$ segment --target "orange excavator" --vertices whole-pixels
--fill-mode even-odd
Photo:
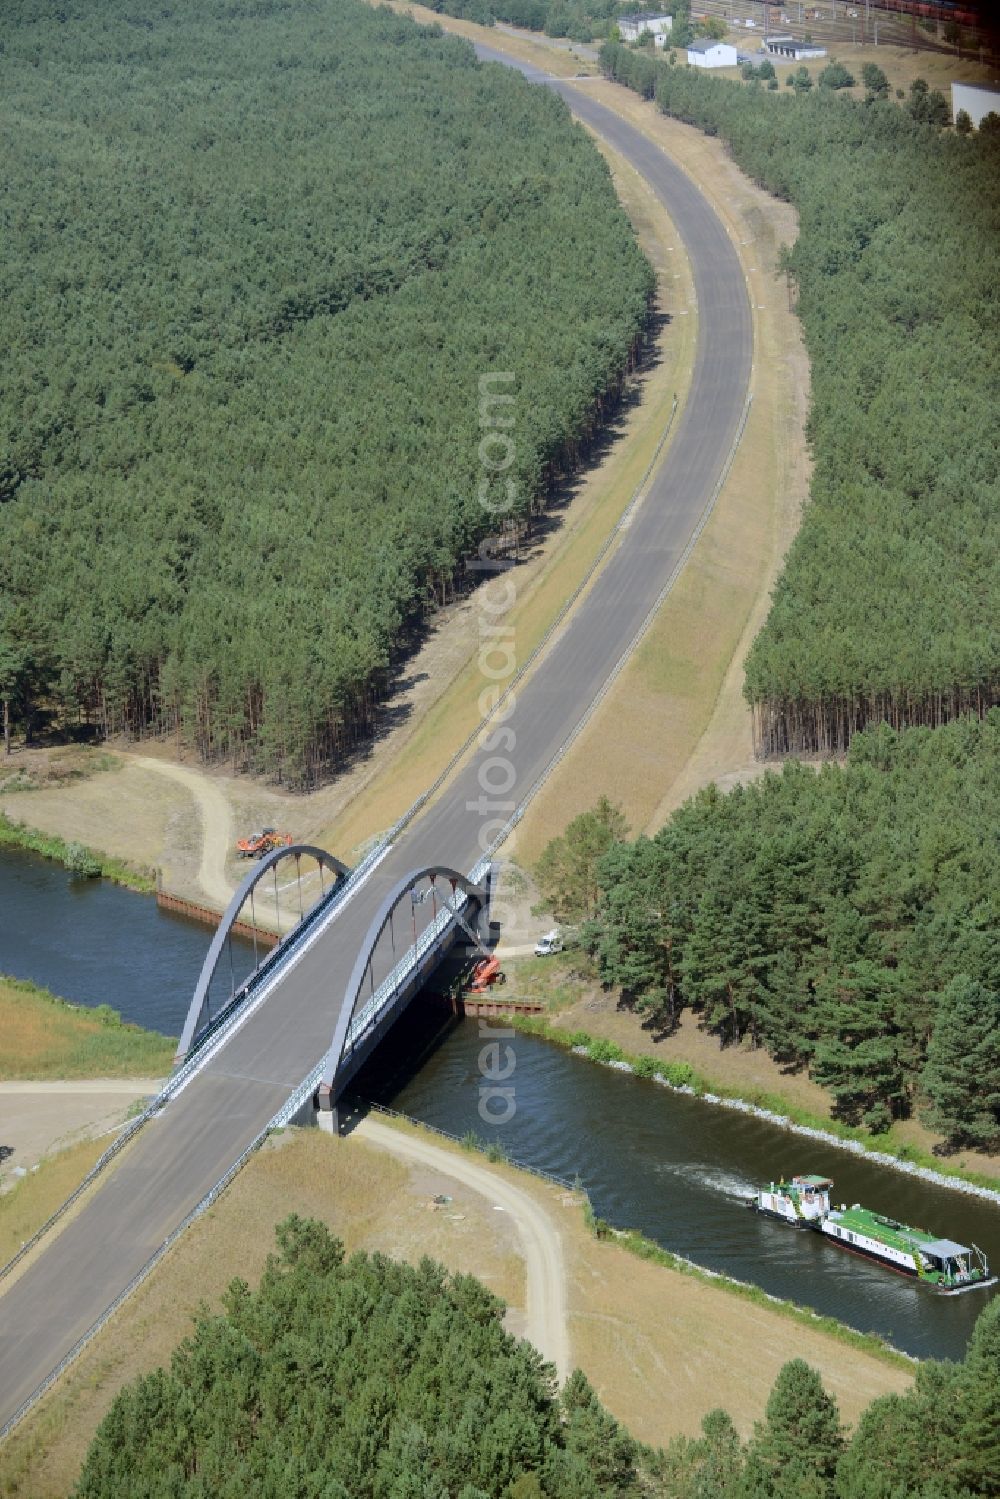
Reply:
[[[481,959],[474,967],[468,993],[482,995],[494,984],[502,984],[506,982],[506,975],[501,968],[499,959],[494,955],[488,955]]]
[[[261,858],[273,850],[291,845],[293,841],[291,834],[281,832],[273,828],[264,828],[237,842],[237,857],[248,859]]]

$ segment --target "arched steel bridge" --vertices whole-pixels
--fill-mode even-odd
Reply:
[[[388,890],[372,918],[341,999],[329,1049],[324,1062],[318,1094],[320,1108],[333,1112],[345,1088],[398,1016],[461,934],[457,919],[466,905],[474,907],[476,915],[489,909],[489,865],[474,872],[479,879],[469,879],[453,868],[435,865],[406,873]],[[397,948],[393,919],[401,903],[406,905],[412,921],[412,938],[407,936],[401,952]],[[417,922],[414,896],[424,880],[430,884],[431,920]],[[388,932],[392,967],[377,988],[375,981],[376,959]],[[451,892],[442,890],[439,910],[437,897],[439,879]]]
[[[489,910],[490,866],[484,859],[472,880],[451,866],[431,865],[407,871],[390,886],[372,915],[342,994],[333,986],[330,995],[331,1036],[317,1092],[321,1108],[334,1114],[344,1089],[402,1011],[464,932],[477,935],[468,923]],[[290,957],[315,923],[331,913],[342,896],[351,873],[347,865],[320,847],[305,844],[279,847],[260,859],[236,890],[212,940],[191,999],[176,1056],[176,1066],[191,1068],[200,1053],[249,1004],[268,976]],[[305,856],[333,875],[329,891],[322,884],[318,899],[306,907],[299,882],[299,919],[273,949],[266,949],[254,939],[254,969],[237,987],[231,951],[234,929],[257,931],[255,890],[273,874],[276,918],[280,923],[277,877],[278,865],[293,859],[298,870]],[[213,1013],[211,1006],[212,983],[227,951],[230,989]]]
[[[328,869],[333,877],[329,898],[336,897],[338,884],[350,874],[348,866],[326,851],[314,845],[294,844],[278,847],[262,857],[241,882],[222,917],[203,964],[186,1017],[174,1062],[181,1065],[250,993],[259,984],[262,974],[281,961],[292,942],[299,940],[307,923],[315,919],[327,905],[328,893],[323,882],[323,870]],[[281,918],[277,879],[278,865],[288,859],[295,861],[297,871],[299,920],[288,937],[280,940],[263,958],[258,936],[255,892],[268,874],[273,872],[275,883],[275,922],[280,930]],[[232,951],[234,928],[252,931],[254,968],[249,978],[236,985]],[[301,894],[301,861],[304,856],[315,861],[320,873],[320,897],[307,911]],[[228,953],[231,984],[230,994],[213,1016],[210,1002],[213,982],[224,951]],[[248,905],[250,920],[245,919]]]
[[[0,1329],[0,1426],[8,1422],[207,1196],[274,1119],[283,1116],[305,1086],[325,1085],[334,1103],[342,1062],[346,1070],[373,1027],[365,998],[394,991],[392,954],[382,915],[418,871],[465,871],[468,885],[482,889],[482,856],[572,739],[678,574],[713,502],[744,420],[753,353],[752,323],[743,271],[729,235],[698,188],[659,148],[582,89],[523,67],[525,74],[565,95],[573,110],[643,175],[684,239],[694,275],[698,331],[692,382],[666,452],[580,603],[549,641],[544,656],[503,706],[503,729],[481,735],[435,798],[426,802],[350,875],[338,875],[333,889],[258,976],[243,1000],[178,1074],[170,1102],[142,1129],[97,1186],[6,1286]],[[485,617],[494,623],[509,591],[509,575],[503,584],[482,583],[478,594]],[[189,1018],[192,1039],[206,1022],[203,1002]],[[428,924],[416,943],[434,942],[429,912],[420,908]],[[221,932],[213,959],[217,965],[228,937]],[[456,883],[456,904],[474,898]],[[371,933],[382,921],[382,939],[371,947]]]

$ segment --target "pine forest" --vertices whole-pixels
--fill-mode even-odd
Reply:
[[[332,768],[368,728],[392,664],[429,609],[451,596],[466,558],[488,532],[528,524],[558,478],[579,461],[617,398],[643,336],[652,282],[601,157],[559,100],[504,68],[478,65],[468,44],[351,0],[180,0],[140,11],[123,0],[8,0],[0,52],[4,256],[0,268],[6,354],[0,397],[0,696],[29,735],[46,714],[102,734],[176,732],[203,754],[304,785]],[[480,379],[510,374],[513,465],[502,475],[480,461]]]
[[[951,1144],[992,1148],[1000,1138],[1000,709],[983,719],[961,718],[939,729],[869,730],[854,736],[846,766],[811,767],[795,762],[725,796],[711,786],[681,808],[654,838],[612,842],[600,859],[591,938],[605,979],[658,1028],[670,1030],[686,1005],[727,1044],[754,1041],[786,1065],[803,1066],[831,1093],[840,1119],[878,1131],[917,1108]]]
[[[277,1228],[278,1252],[270,1256],[258,1290],[232,1281],[221,1314],[202,1312],[191,1335],[175,1351],[169,1367],[140,1377],[117,1394],[90,1447],[75,1492],[76,1499],[171,1499],[178,1495],[231,1499],[260,1494],[273,1499],[905,1499],[962,1499],[995,1494],[1000,1459],[995,1397],[1000,1381],[1000,1299],[982,1311],[963,1363],[922,1362],[911,1390],[874,1399],[851,1436],[818,1373],[799,1357],[786,1362],[776,1378],[763,1415],[744,1442],[726,1410],[708,1412],[699,1438],[675,1437],[664,1450],[644,1447],[606,1410],[579,1369],[557,1390],[553,1370],[527,1342],[514,1340],[502,1327],[503,1304],[472,1276],[451,1276],[427,1258],[413,1268],[376,1254],[349,1257],[321,1223],[292,1216]],[[663,1390],[688,1372],[666,1369]]]
[[[657,103],[662,110],[724,140],[738,165],[758,184],[794,204],[800,216],[800,235],[787,257],[787,282],[802,319],[813,378],[809,433],[814,461],[810,502],[776,588],[769,617],[746,662],[746,693],[754,712],[758,749],[764,754],[843,753],[856,730],[885,721],[895,728],[938,725],[962,713],[981,714],[1000,701],[1000,423],[1000,134],[987,130],[964,136],[935,126],[925,84],[900,106],[872,91],[864,101],[842,97],[830,89],[768,92],[759,82],[729,83],[609,42],[601,51],[604,71]]]

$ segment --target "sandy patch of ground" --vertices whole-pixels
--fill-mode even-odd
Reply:
[[[272,1226],[293,1211],[323,1220],[351,1251],[378,1250],[415,1263],[426,1253],[457,1271],[473,1273],[514,1309],[514,1324],[524,1309],[524,1272],[510,1215],[496,1213],[480,1194],[427,1167],[406,1165],[358,1139],[336,1142],[317,1130],[280,1135],[251,1161],[217,1205],[183,1236],[155,1272],[93,1342],[60,1383],[0,1449],[0,1491],[5,1495],[61,1499],[72,1487],[93,1431],[122,1384],[168,1360],[172,1350],[188,1332],[200,1302],[217,1308],[222,1291],[238,1275],[255,1284],[274,1245]],[[435,1195],[451,1196],[451,1202],[435,1208]]]
[[[17,1182],[16,1170],[30,1170],[45,1158],[83,1139],[94,1139],[116,1131],[136,1102],[154,1096],[163,1084],[155,1079],[99,1079],[67,1082],[0,1082],[0,1144],[13,1152],[0,1164],[0,1191],[9,1191]]]
[[[486,1198],[457,1179],[443,1157],[433,1167],[394,1158],[355,1135],[339,1142],[317,1131],[289,1132],[255,1157],[219,1203],[194,1226],[0,1450],[0,1491],[7,1495],[54,1499],[71,1488],[91,1435],[121,1385],[169,1358],[201,1300],[213,1307],[232,1276],[256,1283],[272,1243],[271,1226],[291,1211],[320,1218],[353,1249],[377,1249],[415,1262],[425,1252],[455,1271],[474,1273],[514,1308],[513,1327],[525,1312],[525,1272],[511,1215],[492,1210],[504,1183],[531,1201],[561,1243],[566,1265],[571,1360],[585,1371],[610,1409],[646,1442],[661,1443],[680,1432],[696,1433],[702,1415],[719,1403],[729,1408],[744,1434],[761,1414],[774,1376],[784,1361],[799,1354],[817,1368],[852,1422],[870,1398],[908,1385],[910,1374],[812,1329],[697,1280],[637,1259],[613,1243],[599,1242],[587,1232],[576,1195],[432,1139],[434,1146],[463,1165],[471,1161],[498,1184]],[[430,1138],[404,1126],[400,1137]],[[431,1201],[439,1193],[453,1200],[436,1208]]]
[[[909,1387],[910,1373],[852,1349],[837,1340],[696,1279],[644,1262],[613,1243],[596,1243],[580,1225],[571,1229],[571,1331],[576,1359],[609,1409],[639,1438],[657,1446],[680,1433],[695,1435],[703,1415],[719,1405],[729,1411],[744,1438],[763,1414],[769,1391],[783,1363],[800,1356],[815,1368],[838,1403],[842,1417],[853,1425],[872,1398]]]
[[[161,865],[170,877],[179,877],[198,863],[201,845],[200,828],[194,803],[182,789],[168,783],[126,755],[116,754],[121,766],[114,771],[42,789],[5,795],[0,791],[0,808],[10,819],[59,836],[68,842],[76,841],[146,868]],[[57,759],[60,750],[32,752],[35,759]]]
[[[232,883],[227,872],[227,864],[234,842],[232,806],[219,783],[183,766],[161,759],[135,756],[133,763],[160,776],[165,776],[185,789],[196,805],[200,822],[200,857],[196,881],[207,900],[226,906],[232,893]]]

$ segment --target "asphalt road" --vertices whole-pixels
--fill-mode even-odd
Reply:
[[[352,897],[323,939],[304,952],[272,995],[159,1118],[147,1125],[95,1194],[8,1287],[0,1300],[0,1426],[9,1418],[125,1286],[169,1233],[204,1196],[327,1050],[343,989],[371,917],[391,883],[416,866],[435,862],[471,869],[491,833],[478,809],[481,771],[501,785],[505,772],[490,759],[510,760],[516,780],[501,800],[523,798],[556,754],[633,638],[670,577],[717,483],[740,420],[750,376],[753,332],[743,273],[726,231],[699,190],[660,150],[582,90],[522,67],[529,78],[556,87],[579,117],[595,128],[641,172],[667,207],[692,259],[699,315],[698,344],[691,390],[664,463],[584,601],[519,692],[502,749],[474,754],[430,807],[410,826],[366,885]]]

